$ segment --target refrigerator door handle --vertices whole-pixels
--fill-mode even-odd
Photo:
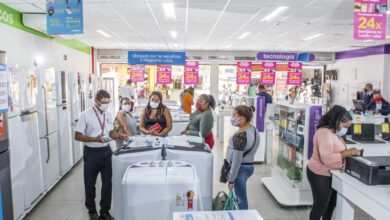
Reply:
[[[46,163],[48,164],[50,160],[51,155],[50,154],[50,150],[49,137],[47,136],[45,136],[47,148],[47,156]]]
[[[48,131],[49,127],[48,129],[48,116],[47,111],[48,113],[47,106],[47,99],[46,86],[44,85],[42,85],[43,95],[44,105],[45,119],[46,131],[46,135],[44,136],[47,136],[49,132]]]

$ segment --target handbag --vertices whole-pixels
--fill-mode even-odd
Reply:
[[[212,150],[212,149],[214,145],[214,141],[213,134],[211,131],[210,133],[205,139],[205,143],[206,143],[208,144],[210,149]]]
[[[225,158],[224,161],[221,171],[220,180],[221,183],[227,183],[230,169],[230,164]],[[243,157],[244,157],[250,152],[251,152],[255,145],[257,141],[257,131],[255,127],[253,127],[255,130],[255,140],[253,145],[248,151],[244,152]]]
[[[223,210],[226,204],[227,198],[228,200],[228,196],[225,192],[221,191],[221,193],[220,191],[214,199],[213,198],[212,210],[220,211]]]
[[[229,192],[229,195],[226,202],[225,207],[224,206],[223,210],[238,210],[240,209],[238,203],[234,188]]]

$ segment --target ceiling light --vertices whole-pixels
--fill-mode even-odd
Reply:
[[[128,47],[125,43],[121,43],[122,46],[126,48]]]
[[[314,39],[319,37],[323,35],[324,34],[318,33],[316,34],[315,34],[311,36],[307,37],[301,40],[305,41]]]
[[[168,20],[176,20],[175,6],[174,3],[162,3],[162,7],[165,15],[165,18]]]
[[[276,8],[274,11],[269,14],[264,18],[261,20],[264,22],[268,22],[270,21],[281,14],[286,11],[289,7],[283,6],[279,6],[281,7]]]
[[[373,40],[366,40],[362,42],[368,43],[366,42],[373,42]]]
[[[178,45],[177,42],[176,44],[175,42],[174,47],[176,47],[177,49]]]
[[[229,44],[225,47],[227,48],[231,48],[231,44]]]
[[[177,32],[175,31],[170,31],[171,37],[173,38],[177,38]]]
[[[248,32],[244,32],[244,33],[240,35],[237,39],[241,40],[242,39],[246,38],[247,37],[252,33]]]
[[[95,31],[97,32],[103,36],[108,38],[112,38],[110,37],[112,36],[103,31],[98,29],[98,30]]]

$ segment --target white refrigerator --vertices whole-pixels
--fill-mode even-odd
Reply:
[[[69,73],[68,78],[69,76],[69,84],[68,82],[69,87],[68,92],[69,90],[69,96],[71,119],[71,135],[73,150],[73,163],[76,163],[81,159],[82,155],[82,146],[80,142],[75,140],[74,136],[76,127],[80,113],[81,107],[80,109],[82,97],[81,88],[81,83],[80,74],[78,73]]]
[[[57,132],[57,114],[56,97],[55,68],[41,68],[37,70],[37,103],[38,121],[40,144],[41,161],[42,167],[43,181],[45,190],[49,190],[60,178],[59,161],[58,135]]]
[[[68,73],[64,71],[56,71],[56,75],[55,79],[56,83],[57,99],[56,98],[57,104],[57,125],[58,123],[57,130],[58,135],[59,157],[59,162],[60,174],[64,175],[72,168],[73,164],[73,150],[71,138],[72,138],[71,131],[70,105],[68,97],[68,89],[69,91],[68,82]]]
[[[42,170],[40,155],[36,98],[37,94],[36,79],[34,68],[11,66],[9,67],[10,79],[10,96],[9,127],[11,150],[11,169],[15,219],[22,216],[24,212],[32,207],[37,198],[41,196],[44,191],[43,187]]]

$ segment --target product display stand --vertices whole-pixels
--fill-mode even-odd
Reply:
[[[278,138],[278,153],[276,163],[274,161],[272,169],[272,176],[263,178],[262,181],[267,189],[268,189],[280,205],[284,206],[305,206],[312,205],[312,196],[310,186],[306,176],[306,167],[309,159],[313,152],[313,137],[318,123],[322,115],[322,106],[310,105],[300,105],[274,104],[277,109],[277,115],[279,123],[279,132],[277,132]]]

